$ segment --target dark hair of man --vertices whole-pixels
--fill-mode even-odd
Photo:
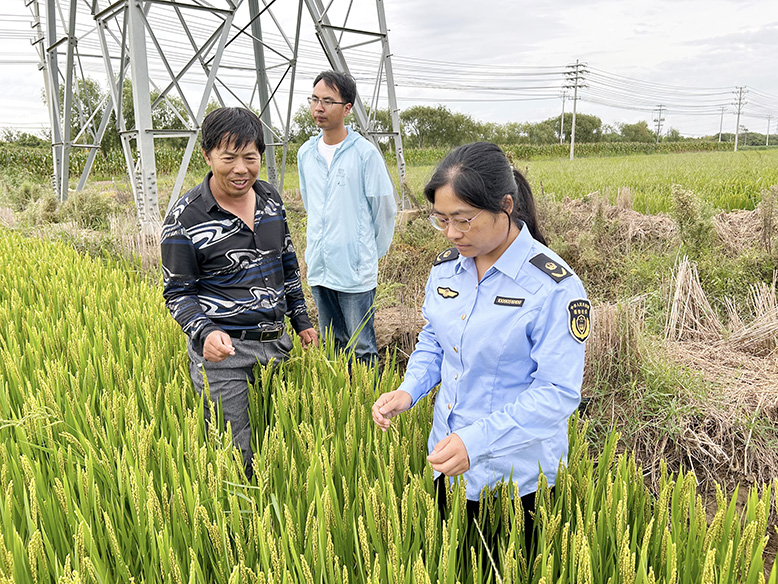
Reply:
[[[505,195],[510,195],[513,200],[513,211],[509,218],[521,229],[522,222],[526,225],[534,239],[546,245],[546,241],[539,228],[534,200],[530,187],[525,177],[518,171],[513,168],[503,152],[497,145],[486,142],[477,142],[458,147],[446,156],[438,166],[424,190],[425,197],[434,205],[435,191],[448,184],[459,199],[478,209],[484,209],[493,213],[504,213],[503,202]]]
[[[203,121],[201,131],[201,147],[208,154],[214,149],[224,145],[240,150],[250,143],[255,145],[260,155],[264,154],[265,148],[262,125],[257,115],[248,109],[236,107],[227,107],[217,109],[208,114]]]
[[[353,77],[348,74],[330,70],[321,72],[316,78],[313,83],[314,87],[323,79],[325,84],[330,87],[338,90],[344,102],[349,103],[353,105],[356,98],[357,90],[356,83]]]

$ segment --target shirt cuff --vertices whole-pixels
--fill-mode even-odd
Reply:
[[[459,436],[466,448],[471,468],[480,463],[489,455],[488,446],[484,428],[480,420],[468,426],[456,430],[454,433]]]
[[[303,313],[305,314],[300,314],[290,319],[292,325],[296,333],[300,333],[301,331],[309,329],[313,326],[307,314]]]
[[[193,347],[201,356],[203,352],[204,343],[207,337],[211,332],[223,330],[219,328],[219,327],[212,323],[206,325],[196,334],[191,337]]]
[[[398,390],[402,390],[409,394],[412,398],[412,402],[410,407],[415,406],[418,401],[425,396],[428,392],[423,391],[420,387],[416,380],[405,378],[401,384],[398,388]]]

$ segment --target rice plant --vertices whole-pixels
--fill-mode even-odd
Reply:
[[[597,457],[590,455],[585,426],[572,419],[570,456],[552,495],[541,476],[535,526],[536,552],[529,557],[524,542],[520,499],[507,486],[485,496],[486,507],[503,524],[493,564],[466,532],[462,483],[448,493],[450,512],[445,522],[438,515],[432,472],[424,457],[432,412],[429,399],[396,420],[387,434],[375,429],[369,411],[377,393],[396,387],[401,378],[391,361],[380,375],[323,350],[294,349],[291,359],[276,372],[261,371],[251,398],[251,414],[254,428],[255,480],[246,484],[240,454],[232,448],[229,430],[216,422],[206,429],[189,381],[182,333],[164,308],[160,290],[129,267],[112,260],[82,256],[66,245],[25,238],[0,230],[0,489],[0,582],[309,582],[465,582],[720,582],[764,582],[764,548],[772,487],[752,491],[742,512],[720,493],[713,519],[708,522],[692,475],[663,475],[659,492],[650,492],[632,455],[617,455],[618,436],[614,433]]]

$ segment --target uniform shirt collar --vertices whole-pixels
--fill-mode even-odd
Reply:
[[[512,279],[517,279],[521,268],[526,262],[529,255],[536,242],[525,225],[522,221],[520,233],[516,238],[489,270],[487,273],[496,270],[501,272]],[[475,262],[473,258],[460,256],[457,261],[456,271],[465,270],[476,273]]]

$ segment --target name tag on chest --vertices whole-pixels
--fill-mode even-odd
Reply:
[[[497,305],[517,307],[522,307],[525,301],[525,298],[512,298],[510,297],[496,296],[493,304]]]

